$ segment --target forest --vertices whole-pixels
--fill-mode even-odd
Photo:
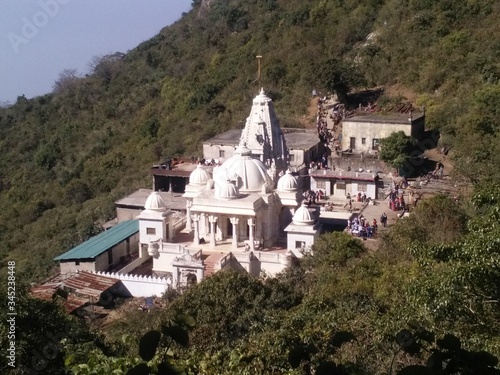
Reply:
[[[0,359],[0,366],[12,373],[87,374],[134,373],[235,374],[495,374],[500,352],[500,245],[499,241],[500,165],[500,3],[493,0],[194,0],[190,12],[133,50],[92,58],[92,74],[84,76],[70,67],[61,73],[51,93],[31,99],[21,96],[11,105],[0,110],[0,278],[7,280],[9,262],[15,261],[18,286],[17,349],[19,368],[9,370],[5,356]],[[132,311],[105,332],[64,314],[57,299],[48,303],[31,299],[26,291],[31,282],[39,281],[58,270],[53,258],[101,231],[103,223],[114,217],[114,201],[139,188],[150,187],[149,166],[167,158],[199,156],[202,141],[228,129],[242,127],[252,98],[258,92],[256,55],[263,55],[262,85],[273,99],[282,127],[302,127],[312,89],[335,92],[342,100],[358,90],[377,87],[415,93],[415,106],[426,106],[426,127],[440,133],[439,146],[448,148],[454,178],[469,187],[459,202],[439,195],[422,203],[409,220],[400,220],[381,241],[377,251],[368,250],[358,241],[339,233],[325,234],[314,248],[314,255],[301,261],[298,267],[272,279],[259,280],[229,272],[214,276],[180,296],[167,296],[173,300],[164,310],[146,315]],[[62,330],[64,339],[54,344],[53,355],[42,357],[33,353]],[[2,317],[0,341],[7,348],[8,323]],[[6,283],[2,283],[0,312],[7,315]],[[159,353],[145,356],[144,340],[153,341]],[[406,98],[384,94],[380,100],[398,102]]]

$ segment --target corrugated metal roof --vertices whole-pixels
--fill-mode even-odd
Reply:
[[[70,314],[82,307],[90,303],[89,299],[76,296],[70,294],[65,302],[63,306],[65,311],[69,314]]]
[[[71,291],[64,302],[63,307],[67,313],[71,313],[83,306],[93,303],[97,303],[102,292],[106,291],[121,281],[120,280],[86,272],[79,272],[63,281],[57,282],[51,282],[33,287],[30,290],[31,295],[37,298],[50,301],[53,295],[59,289],[66,288]]]
[[[128,220],[120,223],[108,230],[107,230],[75,247],[67,252],[55,258],[54,260],[68,260],[91,259],[95,258],[109,249],[118,244],[139,231],[139,225],[138,220]]]
[[[120,282],[120,280],[113,278],[95,274],[86,271],[82,271],[68,278],[63,281],[63,286],[69,289],[73,292],[82,295],[86,295],[90,296],[99,297],[101,293],[111,288],[116,284]]]
[[[58,284],[46,284],[34,287],[30,291],[31,295],[42,300],[51,301],[54,294],[58,290],[59,286]],[[84,298],[76,296],[69,294],[67,298],[64,302],[63,307],[67,313],[71,313],[81,307],[89,303],[89,298]]]
[[[53,298],[52,297],[59,287],[60,283],[50,283],[46,284],[35,286],[30,289],[30,294],[35,297],[44,300],[50,300]]]

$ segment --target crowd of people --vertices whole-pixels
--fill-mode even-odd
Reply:
[[[378,224],[375,218],[371,223],[362,215],[357,216],[351,221],[349,218],[347,221],[347,231],[351,234],[355,236],[363,238],[363,239],[372,238],[376,236],[378,229]]]
[[[336,136],[337,133],[340,133],[338,127],[342,119],[345,115],[345,108],[343,104],[337,103],[333,105],[330,115],[328,115],[328,109],[325,105],[329,98],[325,97],[318,99],[316,123],[319,139],[329,148],[339,152],[341,149],[340,143],[341,135]],[[333,124],[332,130],[328,128],[328,117],[332,120]]]
[[[310,206],[311,204],[315,204],[319,203],[319,200],[324,198],[324,194],[323,190],[319,190],[315,191],[313,190],[309,190],[304,193],[305,200],[307,205]]]
[[[404,191],[409,185],[406,179],[404,177],[398,182],[392,182],[390,187],[390,191],[388,195],[388,207],[393,211],[405,210],[406,206],[406,203],[404,199]]]

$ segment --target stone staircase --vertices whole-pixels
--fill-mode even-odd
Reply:
[[[204,269],[204,276],[205,278],[210,276],[213,275],[216,271],[215,267],[218,262],[227,254],[223,253],[213,253],[207,255],[205,259],[205,256],[203,260],[205,266]]]

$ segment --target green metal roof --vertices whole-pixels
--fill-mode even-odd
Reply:
[[[105,252],[109,249],[133,235],[139,231],[139,220],[130,220],[128,221],[120,222],[115,226],[93,237],[54,259],[55,260],[68,260],[89,259],[93,259]]]

